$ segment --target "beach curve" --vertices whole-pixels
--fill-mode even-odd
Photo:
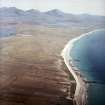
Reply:
[[[86,36],[91,35],[89,34],[95,31],[93,31],[83,34],[80,36],[73,39],[68,42],[61,53],[61,57],[62,56],[67,67],[73,76],[76,81],[76,88],[74,96],[74,101],[76,104],[77,105],[87,105],[88,101],[87,99],[88,97],[88,89],[89,85],[88,80],[81,74],[83,73],[80,73],[78,69],[73,65],[72,61],[72,57],[70,56],[70,52],[73,46],[74,46],[74,42],[75,42]],[[97,31],[99,30],[94,30]]]

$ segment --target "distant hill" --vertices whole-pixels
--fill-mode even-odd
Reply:
[[[41,12],[37,10],[32,9],[27,11],[25,11],[18,9],[14,7],[6,8],[5,6],[4,8],[0,8],[0,22],[9,22],[24,23],[36,24],[41,25],[50,25],[65,26],[71,26],[76,25],[85,26],[91,24],[101,24],[105,23],[105,17],[103,16],[98,16],[85,14],[77,15],[72,14],[68,14],[56,9],[46,12]]]
[[[0,31],[0,37],[3,36],[3,37],[6,36],[14,35],[16,32],[17,31],[16,26],[18,24],[22,24],[39,25],[49,26],[64,27],[77,27],[81,28],[88,27],[96,27],[101,28],[99,27],[103,28],[104,27],[105,29],[105,16],[100,16],[85,14],[81,14],[77,15],[73,14],[65,13],[59,10],[55,9],[45,12],[41,12],[37,10],[33,9],[32,9],[25,11],[22,10],[14,7],[2,7],[4,8],[0,8],[0,26],[1,24]]]

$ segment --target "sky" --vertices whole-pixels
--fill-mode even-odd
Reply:
[[[105,0],[0,0],[0,7],[16,7],[20,9],[26,10],[31,9],[37,9],[41,11],[47,11],[53,9],[58,9],[64,12],[68,13],[72,13],[77,14],[86,13],[96,15],[105,15]]]

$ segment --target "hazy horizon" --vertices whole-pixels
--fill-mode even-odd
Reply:
[[[46,12],[54,10],[57,10],[66,14],[67,13],[67,14],[80,15],[84,14],[91,15],[101,16],[105,16],[105,15],[101,15],[93,14],[86,13],[82,13],[76,14],[78,13],[72,13],[65,12],[59,9],[56,9],[56,8],[44,11],[43,11],[33,8],[25,10],[17,7],[0,7],[0,9],[3,8],[14,8],[19,9],[23,11],[35,10],[43,13]]]
[[[26,0],[28,1],[24,0],[0,0],[0,7],[15,7],[19,9],[26,10],[32,9],[36,9],[42,12],[48,11],[53,9],[57,9],[62,11],[66,13],[78,14],[82,14],[86,13],[84,14],[98,15],[105,16],[104,6],[105,2],[105,0],[91,0],[93,1],[87,0],[52,0],[54,1],[50,0]]]

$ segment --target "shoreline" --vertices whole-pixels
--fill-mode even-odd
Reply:
[[[62,58],[63,56],[64,62],[71,73],[76,81],[76,88],[74,96],[74,100],[76,104],[77,105],[86,105],[88,101],[87,99],[88,97],[88,92],[89,82],[87,82],[88,80],[81,74],[83,73],[79,73],[81,72],[73,65],[72,58],[70,55],[70,50],[71,52],[73,45],[74,47],[74,42],[75,42],[86,36],[90,35],[88,34],[93,32],[95,31],[93,31],[86,33],[81,35],[81,36],[74,38],[68,42],[61,53]]]

